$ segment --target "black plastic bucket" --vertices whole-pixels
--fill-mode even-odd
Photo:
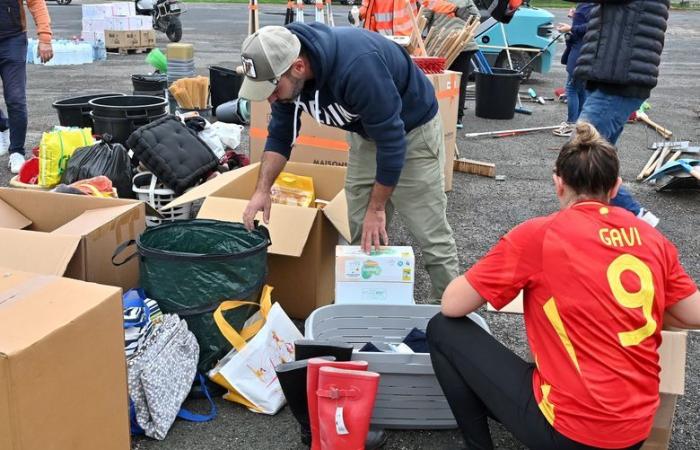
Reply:
[[[116,142],[125,145],[128,138],[134,131],[142,126],[166,116],[168,114],[165,112],[158,116],[152,116],[136,118],[112,117],[105,117],[96,115],[94,111],[90,114],[94,123],[93,134],[102,135],[106,133],[112,135],[112,142]]]
[[[476,84],[475,93],[475,115],[480,118],[509,120],[513,118],[515,111],[521,79],[520,73],[514,70],[498,68],[492,68],[493,74],[487,74],[479,72],[475,72],[475,80]]]
[[[243,79],[243,75],[239,74],[234,70],[218,66],[209,66],[210,76],[210,87],[212,111],[216,111],[217,106],[221,104],[237,98]]]
[[[89,100],[106,97],[123,96],[126,94],[120,93],[102,93],[64,99],[55,102],[51,105],[56,109],[60,125],[68,127],[92,127],[93,123],[89,112],[93,109],[89,104]]]
[[[161,117],[165,114],[168,103],[166,99],[155,96],[135,96],[130,96],[100,98],[89,101],[89,105],[92,107],[93,117],[98,116],[104,118],[108,117],[119,118],[128,118],[140,120],[157,117]]]
[[[167,88],[167,75],[163,74],[143,75],[135,74],[131,76],[133,88],[133,95],[137,96],[142,95],[150,95],[154,96],[165,97],[165,91]]]

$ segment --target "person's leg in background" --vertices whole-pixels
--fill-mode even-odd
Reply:
[[[580,113],[583,104],[579,104],[579,98],[575,83],[575,79],[570,73],[567,77],[566,87],[567,109],[567,123],[572,124],[576,122]]]
[[[631,113],[637,110],[645,99],[619,96],[607,94],[599,90],[589,91],[579,118],[592,124],[605,139],[615,146]],[[611,200],[612,204],[623,208],[648,222],[654,227],[659,222],[658,218],[643,208],[623,184],[620,189],[617,196]]]
[[[463,120],[464,108],[466,97],[466,92],[468,84],[468,79],[473,69],[471,61],[472,57],[477,51],[462,51],[457,57],[450,66],[448,70],[456,71],[462,73],[459,88],[459,95],[457,117],[457,128],[460,129],[463,127],[462,120]]]
[[[26,97],[26,65],[27,43],[26,33],[4,39],[0,48],[0,75],[3,85],[3,93],[7,109],[10,134],[10,144],[9,148],[10,158],[9,163],[11,172],[17,173],[24,161],[24,150],[28,120]]]
[[[578,109],[574,112],[574,119],[572,123],[575,123],[579,118],[585,104],[587,96],[587,93],[585,81],[578,79],[574,77],[572,83],[574,90],[575,94],[573,94],[577,96]]]
[[[3,110],[0,108],[0,156],[7,154],[9,147],[10,143],[9,136],[9,120],[4,114]]]

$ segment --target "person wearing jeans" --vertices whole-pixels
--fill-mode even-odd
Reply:
[[[27,47],[26,18],[23,4],[23,0],[5,0],[0,3],[0,77],[3,87],[3,94],[7,111],[7,116],[0,108],[0,155],[10,152],[8,164],[10,171],[14,174],[18,173],[24,162],[25,142],[28,120],[26,94],[26,69]],[[27,0],[26,3],[35,22],[39,41],[38,51],[42,62],[48,62],[53,56],[51,41],[52,35],[48,11],[44,0]]]
[[[453,280],[443,294],[441,310],[428,324],[427,335],[433,369],[469,450],[493,450],[488,418],[498,421],[528,448],[542,450],[639,449],[650,434],[659,402],[659,349],[663,325],[694,329],[700,328],[700,290],[680,264],[677,248],[657,230],[608,202],[621,184],[617,151],[588,123],[578,122],[573,138],[563,146],[556,160],[553,180],[561,211],[529,220],[511,230],[480,260],[463,275]],[[499,311],[522,291],[527,340],[535,363],[523,360],[466,316],[487,302]]]
[[[566,137],[570,136],[574,125],[578,119],[586,99],[586,90],[584,81],[574,76],[574,71],[586,31],[591,8],[593,7],[593,3],[581,3],[573,10],[569,12],[572,17],[572,24],[561,23],[557,25],[557,30],[562,33],[567,33],[566,48],[561,58],[561,62],[566,65],[567,73],[566,91],[567,105],[567,120],[561,124],[559,128],[553,130],[553,134],[559,136]]]
[[[659,66],[664,45],[670,2],[666,0],[651,1],[645,0],[620,0],[616,1],[597,0],[589,2],[596,5],[591,9],[587,29],[574,72],[574,77],[585,81],[588,95],[579,119],[592,123],[610,143],[616,144],[630,114],[639,108],[645,99],[649,98],[652,90],[658,83]],[[635,200],[627,189],[621,188],[619,198],[613,199],[612,204],[621,206],[654,226],[659,222],[659,218],[645,209]]]

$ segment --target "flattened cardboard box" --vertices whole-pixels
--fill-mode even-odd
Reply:
[[[34,274],[0,267],[0,449],[25,450],[53,449],[62,450],[128,450],[130,446],[127,385],[123,335],[121,289],[52,276]]]
[[[349,146],[346,139],[346,132],[341,129],[319,124],[306,113],[301,113],[301,130],[291,154],[290,161],[311,163],[320,165],[347,166]],[[452,187],[454,152],[456,141],[456,129],[457,107],[459,95],[459,84],[461,73],[447,71],[442,74],[427,75],[433,84],[439,104],[439,112],[443,121],[445,144],[445,191],[451,191]],[[260,161],[267,136],[267,129],[271,113],[269,102],[255,102],[252,106],[252,112],[250,130],[250,143],[251,161],[256,162]]]
[[[284,171],[313,178],[317,199],[330,201],[324,209],[272,204],[269,228],[272,243],[268,250],[268,284],[274,287],[273,300],[279,302],[289,317],[305,319],[315,308],[332,303],[334,295],[334,273],[335,249],[339,233],[347,239],[349,235],[347,208],[343,188],[346,168],[289,162]],[[260,164],[252,165],[223,174],[187,192],[164,208],[170,208],[204,198],[197,217],[241,223],[243,212],[255,188]],[[262,217],[258,214],[258,219],[262,222]]]
[[[97,198],[20,189],[0,188],[0,265],[8,267],[50,275],[64,275],[71,278],[122,287],[126,290],[138,286],[139,276],[138,258],[118,267],[113,266],[111,258],[118,245],[128,240],[134,239],[145,230],[145,204],[134,200]]]

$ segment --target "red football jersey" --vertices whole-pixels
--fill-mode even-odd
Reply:
[[[467,280],[493,307],[501,309],[524,288],[524,316],[529,343],[537,366],[533,376],[534,395],[543,414],[556,430],[579,443],[604,448],[621,448],[630,446],[648,437],[659,401],[659,344],[664,310],[695,292],[697,288],[679,263],[677,250],[661,233],[623,209],[588,200],[549,216],[531,220],[513,229],[481,260],[466,273]]]

